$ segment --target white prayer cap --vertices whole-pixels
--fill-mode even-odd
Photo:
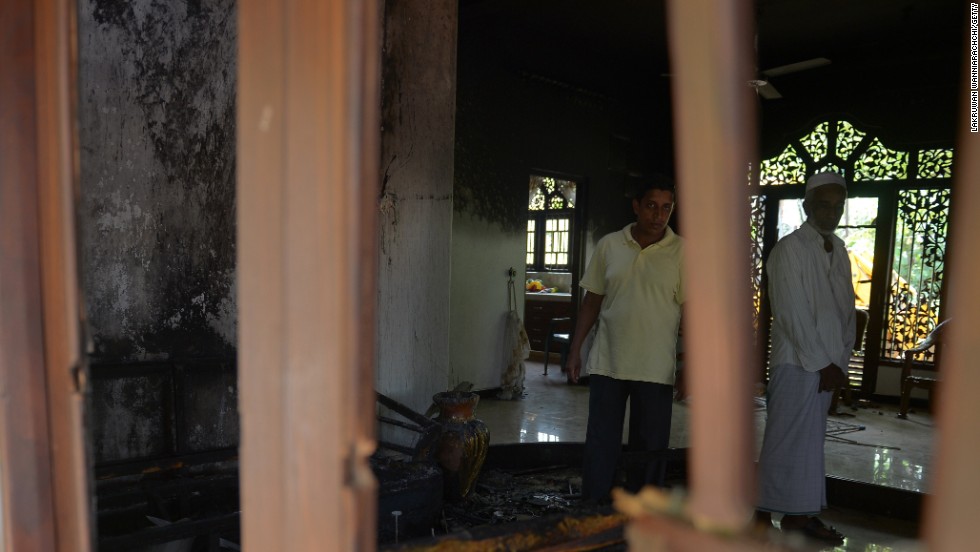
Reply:
[[[840,175],[834,172],[829,171],[825,171],[814,174],[807,180],[805,192],[807,193],[816,188],[828,184],[837,184],[846,190],[847,187],[844,178]]]

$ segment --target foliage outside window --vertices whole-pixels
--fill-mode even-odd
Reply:
[[[529,185],[528,218],[526,245],[526,262],[528,270],[568,270],[570,266],[570,255],[572,244],[572,227],[575,203],[576,182],[551,177],[531,175]]]

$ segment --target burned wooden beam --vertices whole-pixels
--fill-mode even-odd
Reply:
[[[462,532],[385,547],[380,550],[422,552],[505,550],[559,550],[567,552],[575,550],[594,550],[597,546],[588,543],[593,539],[611,545],[622,541],[622,529],[627,520],[624,515],[614,512],[608,506],[596,511],[543,517],[525,521],[477,527]]]
[[[236,512],[204,519],[180,521],[163,526],[146,528],[139,531],[120,536],[106,537],[99,539],[99,552],[129,551],[147,545],[158,544],[200,536],[231,532],[238,532],[240,523],[240,512]]]
[[[624,529],[624,525],[618,525],[606,530],[559,544],[540,549],[536,549],[536,552],[583,552],[607,549],[614,546],[625,544]]]
[[[437,425],[437,422],[417,412],[405,405],[379,392],[376,391],[377,401],[386,407],[394,411],[417,424],[421,427],[425,428]]]
[[[404,428],[412,431],[421,433],[425,429],[417,425],[412,424],[391,418],[380,415],[377,417],[378,421],[392,425]]]
[[[413,458],[417,450],[415,448],[386,441],[380,440],[378,442],[378,447],[400,452],[409,456]]]
[[[165,457],[123,461],[103,464],[95,467],[95,478],[101,480],[134,475],[182,470],[192,466],[201,466],[211,464],[222,464],[237,465],[238,457],[238,448],[227,448],[211,451],[179,455],[169,455]]]
[[[377,402],[415,423],[411,424],[384,416],[378,415],[377,419],[381,422],[404,428],[420,434],[415,443],[412,447],[384,441],[379,441],[379,446],[409,455],[416,461],[432,461],[436,443],[442,430],[440,422],[417,412],[405,405],[379,392],[376,392]]]

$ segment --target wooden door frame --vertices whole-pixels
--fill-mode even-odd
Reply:
[[[87,377],[82,346],[74,210],[77,187],[75,4],[73,0],[38,0],[34,2],[0,2],[0,116],[0,344],[0,425],[0,466],[3,506],[3,542],[7,550],[92,550],[93,541],[92,487],[83,417]]]
[[[380,84],[379,5],[373,1],[320,1],[244,0],[238,4],[237,228],[239,333],[238,344],[241,426],[241,466],[242,546],[247,550],[369,550],[375,547],[376,484],[367,458],[375,449],[373,375],[377,265],[377,200],[380,159]]]

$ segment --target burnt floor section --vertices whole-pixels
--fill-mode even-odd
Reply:
[[[391,486],[382,480],[378,514],[379,542],[381,550],[479,549],[535,550],[542,549],[626,550],[622,532],[626,519],[608,505],[581,501],[581,477],[582,443],[528,443],[491,446],[483,469],[473,492],[459,503],[445,502],[426,485],[438,485],[438,473],[428,473],[429,480],[416,479],[414,493],[386,492]],[[852,537],[842,550],[864,550],[868,543],[894,542],[913,543],[918,533],[924,495],[917,492],[872,485],[835,477],[827,477],[829,509],[824,517]],[[624,469],[628,464],[659,458],[666,459],[665,487],[686,487],[688,449],[671,449],[657,455],[638,455],[625,452],[620,467],[620,483],[624,482]],[[425,488],[429,499],[419,500]],[[398,525],[398,543],[395,539],[396,521]]]

